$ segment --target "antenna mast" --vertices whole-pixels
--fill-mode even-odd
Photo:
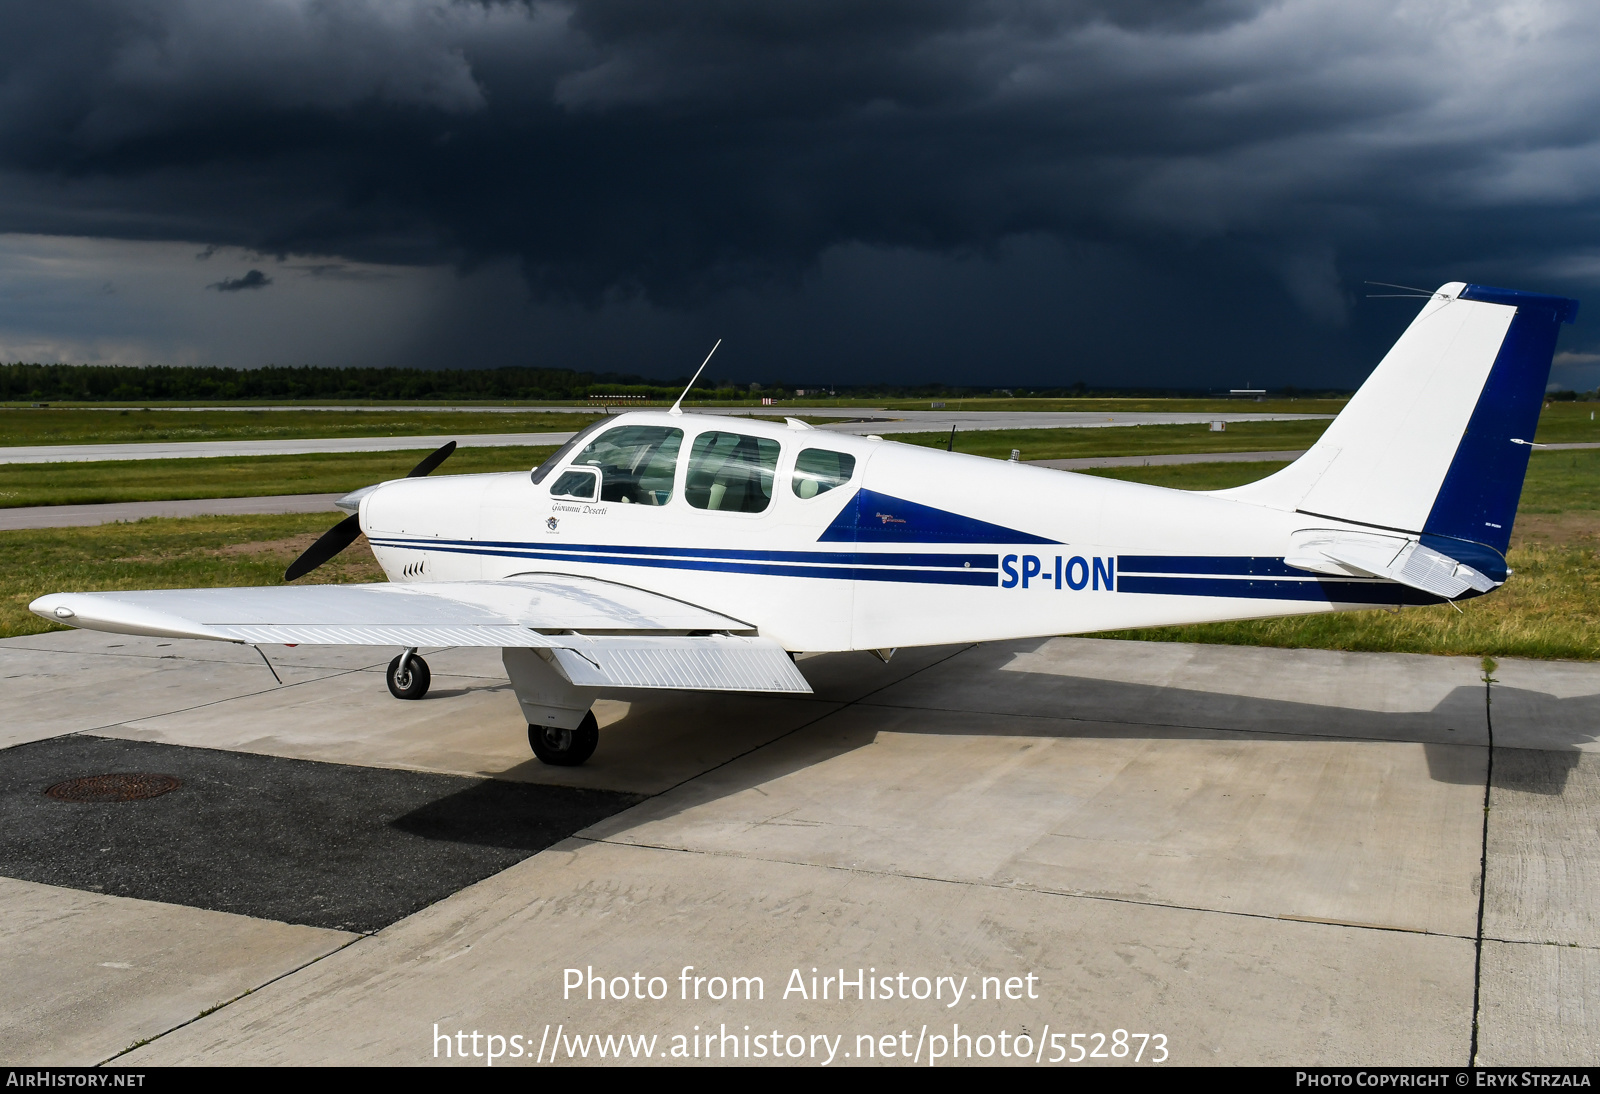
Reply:
[[[682,400],[689,392],[720,344],[722,339],[719,338],[688,384],[668,412],[672,416],[682,416],[681,404]]]

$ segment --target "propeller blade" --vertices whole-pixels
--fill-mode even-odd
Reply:
[[[288,567],[284,576],[284,581],[292,581],[314,570],[348,547],[362,533],[358,515],[351,515],[325,533]]]
[[[456,441],[450,441],[424,459],[410,471],[406,477],[423,477],[428,475],[447,459],[455,450],[457,446]]]
[[[285,570],[284,581],[292,581],[316,569],[350,546],[361,533],[359,514],[353,514],[326,532]],[[451,440],[425,458],[408,473],[407,477],[426,477],[456,450],[457,444]]]

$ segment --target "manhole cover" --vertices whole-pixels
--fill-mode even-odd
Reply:
[[[85,803],[121,802],[153,798],[175,789],[181,785],[178,779],[169,775],[144,773],[129,773],[88,776],[71,779],[52,785],[43,793],[58,801]]]

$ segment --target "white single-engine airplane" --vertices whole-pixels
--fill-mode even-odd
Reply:
[[[1317,443],[1291,466],[1248,486],[1213,492],[1181,491],[819,431],[791,418],[787,425],[667,412],[633,412],[591,424],[532,472],[426,478],[454,446],[431,455],[409,477],[360,489],[338,503],[355,513],[312,546],[285,574],[291,580],[320,565],[365,532],[388,583],[58,594],[37,598],[30,609],[50,621],[118,633],[264,644],[352,644],[401,646],[387,677],[395,697],[420,699],[430,680],[417,646],[499,646],[537,756],[548,764],[582,764],[598,744],[594,699],[644,688],[809,693],[792,653],[865,650],[886,658],[896,647],[1027,638],[1128,628],[1436,603],[1487,593],[1507,580],[1506,552],[1560,325],[1576,317],[1575,300],[1452,282],[1431,295],[1417,317]]]

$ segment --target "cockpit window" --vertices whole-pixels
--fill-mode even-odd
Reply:
[[[757,513],[764,511],[770,503],[780,446],[776,440],[723,432],[708,432],[697,436],[692,448],[685,487],[685,496],[691,506],[702,509],[730,512]]]
[[[668,503],[672,496],[677,459],[683,437],[682,429],[660,426],[624,426],[607,431],[588,444],[573,461],[572,467],[595,467],[601,474],[601,500],[606,501],[660,506]]]
[[[848,482],[853,474],[855,459],[853,455],[818,449],[805,449],[797,458],[792,480],[792,488],[795,495],[803,499],[809,499]]]
[[[592,501],[596,499],[598,476],[594,469],[578,469],[570,468],[557,477],[550,490],[551,497],[569,497],[580,500]]]

